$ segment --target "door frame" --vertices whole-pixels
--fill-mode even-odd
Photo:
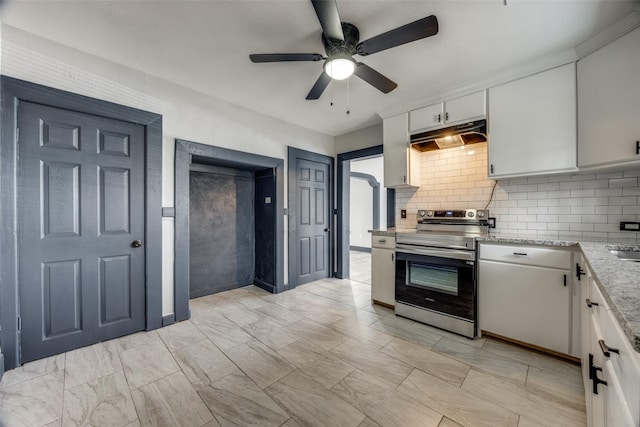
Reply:
[[[299,261],[298,256],[298,252],[292,249],[296,244],[296,226],[295,219],[299,208],[298,201],[296,197],[296,169],[297,159],[312,161],[328,165],[328,189],[329,193],[328,198],[329,202],[327,207],[326,216],[328,220],[329,235],[328,242],[328,256],[329,278],[334,275],[334,197],[334,158],[329,156],[291,147],[288,147],[288,246],[289,250],[288,263],[288,284],[284,287],[287,289],[292,289],[299,285],[296,279],[296,267]]]
[[[0,175],[3,183],[0,189],[0,215],[2,219],[0,231],[0,326],[0,344],[7,369],[12,369],[20,364],[20,333],[18,328],[20,312],[18,262],[18,232],[17,195],[20,190],[17,186],[18,151],[17,142],[17,116],[18,106],[21,100],[141,125],[145,127],[145,209],[144,213],[145,229],[145,290],[146,330],[153,330],[162,326],[162,143],[162,116],[157,114],[9,77],[0,76],[1,105],[0,122]]]
[[[276,187],[275,196],[276,212],[274,228],[276,247],[275,259],[276,281],[273,288],[268,290],[274,293],[278,293],[284,291],[284,160],[260,155],[183,140],[175,139],[175,181],[174,256],[174,305],[175,321],[187,320],[190,316],[189,303],[189,290],[190,286],[189,271],[190,262],[189,251],[189,182],[190,165],[194,159],[200,163],[226,167],[257,170],[271,168],[275,169],[276,175]]]
[[[350,221],[350,180],[351,176],[350,161],[374,156],[383,155],[383,145],[376,146],[338,154],[337,157],[337,243],[336,254],[337,262],[336,277],[347,280],[350,276],[350,237],[349,233]],[[387,228],[395,226],[395,189],[387,189],[387,223],[385,224]]]

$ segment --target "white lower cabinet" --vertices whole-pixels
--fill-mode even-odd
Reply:
[[[640,426],[640,354],[632,348],[603,295],[595,278],[582,259],[579,263],[585,274],[581,280],[582,302],[581,308],[582,338],[581,354],[588,423],[589,427],[629,427]]]
[[[371,298],[373,303],[381,303],[390,307],[395,306],[395,237],[372,235],[371,286]]]
[[[478,277],[478,321],[482,331],[564,354],[570,354],[571,348],[571,319],[572,284],[571,251],[550,248],[487,244],[481,244]]]

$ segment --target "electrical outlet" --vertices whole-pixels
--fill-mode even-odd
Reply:
[[[620,222],[620,230],[623,231],[640,231],[640,223],[638,222],[628,222],[622,221],[624,222]]]
[[[496,227],[496,218],[494,217],[489,217],[488,220],[489,228],[491,228],[495,229]]]
[[[407,211],[404,209],[402,209],[401,212],[401,218],[406,219],[407,217]]]

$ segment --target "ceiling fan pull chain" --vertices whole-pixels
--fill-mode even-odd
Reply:
[[[333,85],[329,85],[331,86],[330,90],[331,94],[330,106],[333,106],[334,104],[334,96]]]
[[[347,79],[347,109],[346,114],[349,115],[350,113],[350,87],[349,80],[351,79]]]

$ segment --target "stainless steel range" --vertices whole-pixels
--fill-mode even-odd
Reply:
[[[489,210],[465,209],[461,210],[418,210],[416,231],[398,232],[396,239],[395,314],[422,322],[471,338],[475,337],[477,332],[476,289],[476,237],[488,235],[489,225]]]

